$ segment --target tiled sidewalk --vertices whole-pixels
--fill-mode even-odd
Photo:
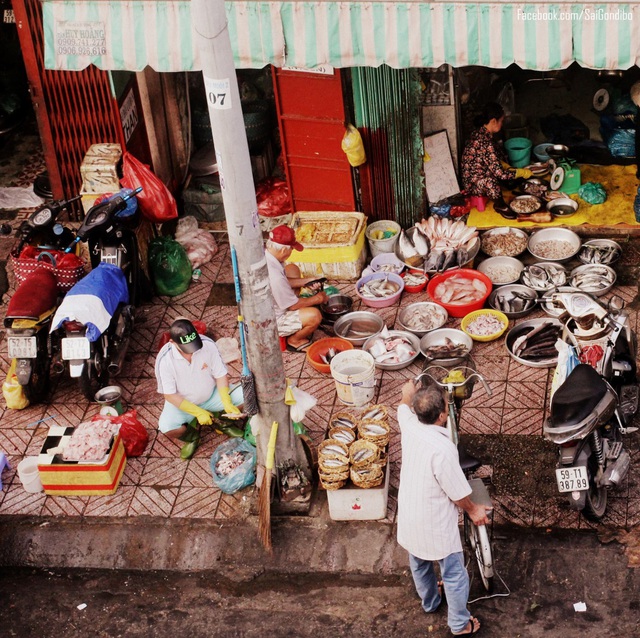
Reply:
[[[233,283],[228,246],[218,235],[219,250],[212,262],[202,267],[202,278],[183,295],[173,298],[158,298],[140,308],[126,366],[115,382],[123,388],[126,401],[135,408],[151,439],[143,457],[128,460],[121,486],[113,497],[55,497],[24,492],[15,469],[22,457],[37,454],[51,424],[74,425],[96,413],[98,406],[85,400],[74,383],[64,376],[57,381],[46,404],[33,406],[21,411],[4,409],[0,415],[0,450],[8,454],[13,470],[3,473],[4,488],[0,497],[0,515],[68,516],[99,517],[149,516],[179,518],[236,519],[247,516],[253,487],[228,497],[212,486],[209,462],[212,452],[226,437],[207,431],[194,458],[187,462],[178,459],[179,445],[156,432],[163,399],[157,394],[153,366],[159,338],[178,314],[204,321],[215,338],[226,336],[238,338],[235,307],[206,305],[213,283]],[[488,472],[493,472],[496,522],[539,527],[583,527],[591,525],[566,507],[563,498],[556,494],[552,468],[555,462],[552,447],[544,448],[541,435],[552,371],[521,366],[509,357],[502,339],[492,343],[475,343],[472,355],[479,370],[491,384],[492,396],[488,397],[479,385],[463,410],[462,433],[469,435],[470,449],[486,461]],[[315,444],[323,439],[331,414],[345,408],[336,398],[334,380],[311,369],[303,355],[283,353],[286,375],[318,399],[318,405],[307,414],[305,423]],[[632,435],[632,469],[624,489],[612,493],[605,525],[626,526],[640,523],[639,494],[640,453]],[[421,371],[422,357],[417,362],[399,372],[377,371],[376,402],[396,407],[402,383]],[[394,521],[399,474],[400,444],[396,420],[391,416],[393,434],[390,443],[391,484],[387,523]],[[392,328],[400,305],[428,299],[426,294],[404,295],[399,305],[377,311]],[[617,287],[616,292],[631,303],[637,298],[637,285]],[[4,338],[0,341],[0,365],[3,380],[9,365]],[[337,284],[342,291],[355,299],[354,310],[359,307],[353,284]],[[531,448],[538,452],[538,463],[529,467],[527,453]],[[0,258],[7,254],[12,240],[1,239]],[[238,377],[242,366],[237,362],[230,365],[232,379]],[[625,254],[625,263],[638,263],[635,250]],[[635,302],[629,310],[635,327],[638,312]],[[461,320],[450,320],[449,325],[457,328]],[[53,417],[35,425],[30,425],[46,417]]]

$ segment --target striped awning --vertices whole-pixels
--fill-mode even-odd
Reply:
[[[324,65],[343,67],[388,65],[395,68],[479,65],[503,69],[514,62],[525,69],[548,70],[564,68],[575,61],[584,67],[598,69],[626,69],[640,61],[640,3],[488,3],[329,1],[303,2],[260,2],[227,0],[226,8],[235,61],[237,68],[260,68],[268,64],[312,68]],[[158,71],[197,70],[201,68],[194,40],[190,0],[43,0],[46,69],[78,70],[92,63],[102,69],[139,71],[148,65]]]

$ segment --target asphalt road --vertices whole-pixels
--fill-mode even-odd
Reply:
[[[206,572],[193,573],[89,570],[38,570],[26,568],[4,568],[0,573],[0,632],[3,636],[80,637],[225,637],[373,638],[387,636],[439,638],[450,635],[446,625],[446,610],[428,616],[421,611],[408,573],[393,575],[255,573],[251,568],[237,568],[224,573]],[[617,543],[602,544],[594,534],[516,534],[495,539],[498,572],[511,589],[510,596],[477,601],[471,610],[485,622],[480,636],[503,638],[640,636],[639,607],[640,571],[629,567],[624,546]],[[575,602],[586,602],[586,612],[573,611]],[[480,594],[477,581],[473,581],[472,595]],[[503,585],[499,583],[498,592],[507,593]]]

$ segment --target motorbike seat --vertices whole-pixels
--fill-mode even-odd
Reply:
[[[468,472],[473,471],[479,468],[482,464],[480,460],[468,454],[464,448],[460,447],[458,449],[460,466],[464,472]]]
[[[551,412],[550,425],[571,425],[578,424],[589,416],[607,392],[607,385],[594,368],[586,364],[578,364],[554,394],[551,403]]]
[[[53,273],[44,269],[37,269],[26,278],[18,287],[9,302],[4,322],[5,327],[10,327],[14,319],[28,319],[35,320],[56,306],[58,294],[57,282]]]

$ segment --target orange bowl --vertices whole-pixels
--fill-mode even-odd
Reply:
[[[433,277],[429,282],[427,286],[427,291],[430,298],[436,303],[445,308],[451,317],[463,317],[473,311],[481,309],[492,291],[492,282],[486,275],[476,270],[463,268],[461,269],[451,270]],[[455,276],[459,276],[468,279],[477,279],[484,283],[486,287],[486,291],[482,298],[472,302],[464,304],[454,304],[442,302],[434,293],[438,285]]]
[[[347,340],[336,337],[327,337],[319,340],[313,343],[307,350],[306,355],[306,359],[314,369],[321,373],[330,374],[330,365],[323,362],[320,356],[325,356],[331,347],[337,352],[340,352],[353,349],[353,344]]]

